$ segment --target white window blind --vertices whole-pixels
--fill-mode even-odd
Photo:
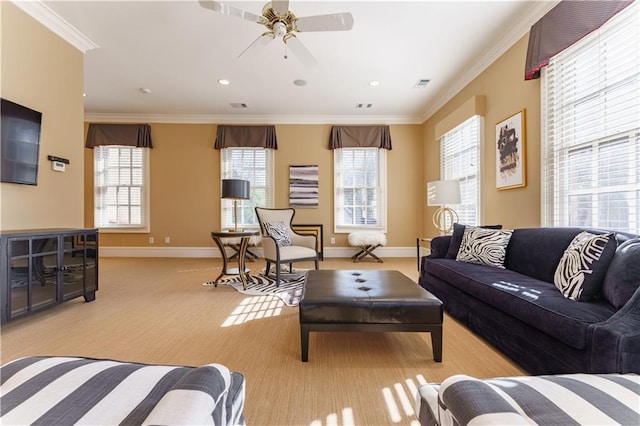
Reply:
[[[334,224],[335,232],[349,232],[353,230],[380,230],[386,233],[386,150],[375,148],[344,148],[334,150]]]
[[[141,232],[148,231],[149,202],[148,197],[149,192],[148,183],[148,149],[125,146],[96,146],[94,150],[94,187],[95,191],[94,216],[95,226],[102,229],[123,232],[130,231]]]
[[[479,157],[480,153],[480,139],[482,123],[482,116],[475,115],[448,132],[441,137],[441,179],[446,180],[456,179],[460,181],[461,204],[451,206],[458,214],[460,223],[471,225],[479,225],[480,199],[480,183],[479,179],[480,171]]]
[[[635,2],[614,17],[602,27],[552,59],[544,71],[542,88],[543,136],[542,205],[544,226],[570,226],[598,228],[640,233],[640,2]]]
[[[259,226],[254,210],[255,206],[271,208],[274,204],[274,150],[259,148],[226,148],[221,150],[221,179],[241,179],[250,181],[251,200],[238,200],[238,227],[247,228],[255,228]],[[222,229],[229,229],[234,227],[233,208],[233,200],[221,199],[221,222]]]

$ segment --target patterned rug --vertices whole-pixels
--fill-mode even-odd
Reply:
[[[247,282],[247,289],[243,289],[242,282],[239,277],[222,278],[217,285],[230,285],[240,293],[253,296],[262,295],[275,296],[279,298],[288,306],[294,307],[298,305],[303,294],[304,290],[304,273],[296,273],[291,274],[285,273],[280,273],[280,285],[276,288],[275,279],[275,275],[266,276],[262,275],[251,275],[251,280]],[[211,281],[203,283],[204,286],[213,286],[215,281]]]

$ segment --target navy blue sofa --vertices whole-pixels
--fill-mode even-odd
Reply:
[[[566,248],[575,236],[584,229],[575,228],[528,228],[514,230],[506,250],[505,269],[456,261],[449,250],[452,236],[437,237],[431,241],[431,254],[422,258],[419,284],[442,300],[445,311],[515,361],[531,374],[588,373],[640,373],[640,238],[635,235],[617,233],[618,247],[606,273],[602,293],[593,302],[579,302],[565,298],[553,283],[554,272]],[[587,230],[598,234],[602,231]]]

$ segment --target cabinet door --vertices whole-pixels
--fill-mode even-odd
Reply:
[[[29,288],[30,284],[29,275],[29,267],[30,239],[10,239],[8,245],[8,256],[9,260],[8,277],[9,286],[8,293],[8,318],[15,317],[28,312],[29,308]]]
[[[31,257],[30,288],[30,310],[35,310],[58,302],[58,274],[59,270],[58,265],[58,236],[50,236],[52,237],[32,238]]]

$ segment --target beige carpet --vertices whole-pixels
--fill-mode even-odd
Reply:
[[[415,387],[422,381],[440,381],[449,375],[461,373],[481,377],[523,374],[522,370],[451,319],[445,317],[443,363],[433,362],[429,335],[425,333],[311,333],[309,363],[300,362],[300,341],[297,308],[287,307],[278,298],[243,295],[226,286],[216,288],[201,285],[219,275],[221,261],[206,259],[126,259],[104,258],[100,260],[100,287],[95,302],[89,303],[77,299],[33,316],[4,325],[1,331],[1,355],[3,363],[21,356],[34,355],[72,355],[107,358],[152,363],[198,365],[215,362],[245,374],[247,386],[245,413],[248,425],[406,425],[416,423],[413,408]],[[362,262],[355,265],[347,259],[328,259],[321,263],[321,269],[397,269],[416,280],[417,275],[415,258],[385,259],[385,263]],[[260,261],[247,264],[256,272],[264,266]],[[302,263],[299,267],[313,267]]]

